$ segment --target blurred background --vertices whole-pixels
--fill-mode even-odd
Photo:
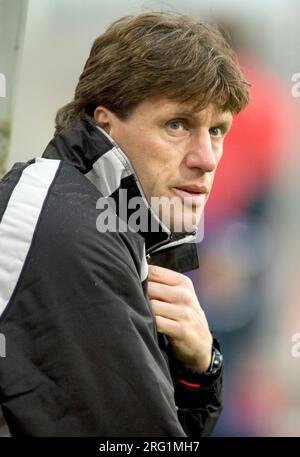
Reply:
[[[221,342],[225,356],[225,407],[214,433],[215,436],[300,436],[300,349],[296,345],[300,332],[300,203],[299,115],[300,111],[300,36],[298,32],[300,5],[299,0],[188,0],[183,1],[94,0],[0,0],[0,176],[17,161],[25,161],[42,154],[54,131],[54,117],[57,109],[70,100],[94,39],[114,20],[122,16],[148,10],[166,9],[198,16],[218,23],[228,32],[248,80],[251,84],[251,101],[247,109],[234,121],[234,125],[225,142],[224,154],[216,176],[215,186],[206,209],[204,242],[198,244],[200,268],[191,274],[199,300],[207,315],[211,328]]]

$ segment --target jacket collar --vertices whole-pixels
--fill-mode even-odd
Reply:
[[[48,145],[43,154],[44,158],[66,160],[86,176],[104,196],[114,198],[118,215],[122,218],[119,197],[121,188],[126,191],[128,201],[133,197],[139,197],[148,215],[148,227],[156,227],[156,231],[139,231],[145,240],[146,253],[151,254],[182,245],[195,239],[197,233],[185,234],[172,233],[157,217],[146,200],[142,187],[129,159],[109,135],[103,129],[85,121],[79,119],[69,128],[64,130],[53,138]],[[127,211],[127,218],[130,218],[130,211]]]

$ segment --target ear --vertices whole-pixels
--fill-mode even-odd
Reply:
[[[103,106],[99,106],[95,109],[94,114],[94,118],[101,128],[102,127],[109,135],[111,130],[113,117],[113,113],[108,109]]]

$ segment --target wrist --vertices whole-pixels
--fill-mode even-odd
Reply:
[[[198,384],[203,386],[210,385],[214,380],[218,378],[222,370],[223,366],[223,356],[218,341],[214,338],[210,361],[206,370],[201,372],[193,369],[191,367],[184,365],[177,365],[176,376],[177,379],[184,380],[190,383]]]
[[[209,354],[204,361],[202,357],[201,364],[188,364],[184,363],[182,364],[185,369],[197,375],[198,374],[199,375],[203,373],[208,371],[212,363],[213,349],[213,347],[212,347]]]

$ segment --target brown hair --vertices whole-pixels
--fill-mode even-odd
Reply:
[[[102,105],[114,112],[121,119],[127,118],[139,103],[150,97],[163,96],[183,102],[193,102],[200,110],[212,102],[223,110],[238,114],[247,104],[249,99],[248,84],[243,75],[233,51],[217,26],[192,17],[170,12],[147,12],[134,16],[126,16],[112,23],[104,34],[100,35],[95,41],[76,88],[74,100],[61,108],[56,115],[56,133],[69,126],[78,117],[96,123],[93,117],[96,106]]]

